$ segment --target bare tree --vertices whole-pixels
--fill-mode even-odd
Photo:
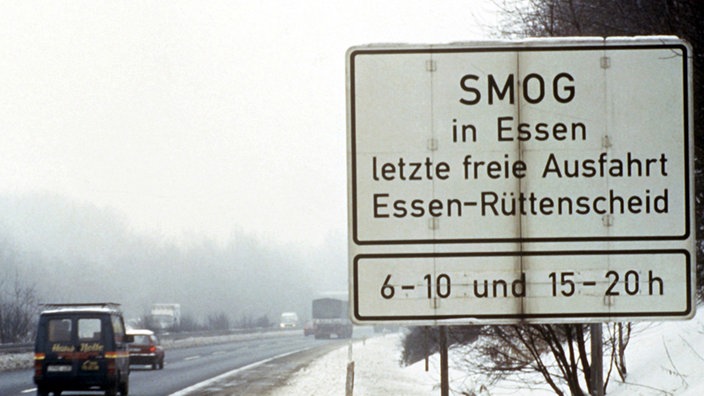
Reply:
[[[562,325],[533,325],[487,326],[483,334],[487,340],[477,344],[477,352],[484,358],[479,361],[468,361],[466,365],[477,373],[488,376],[495,382],[509,374],[540,373],[545,381],[556,394],[564,395],[564,385],[566,385],[572,395],[583,395],[591,393],[589,378],[591,366],[586,354],[588,339],[586,333],[587,326],[579,324],[564,324]]]
[[[460,354],[459,363],[469,376],[474,377],[470,382],[485,388],[495,384],[501,380],[519,380],[522,387],[547,387],[559,395],[564,395],[566,390],[573,395],[586,395],[593,391],[589,380],[591,373],[591,361],[587,352],[589,340],[588,324],[562,324],[558,325],[457,326],[450,327],[449,345],[454,346],[467,345],[466,353]],[[406,365],[419,360],[427,354],[439,351],[436,329],[429,327],[412,328],[403,341],[404,349],[402,360]],[[606,350],[605,356],[610,356],[609,374],[615,370],[621,372],[617,365],[625,360],[626,335],[630,335],[630,324],[620,343],[617,337],[607,344],[611,348]],[[542,375],[542,381],[534,382],[535,373]],[[473,394],[465,389],[460,392]]]
[[[625,381],[627,374],[627,369],[625,357],[625,351],[630,339],[632,331],[632,323],[613,323],[608,327],[610,334],[608,339],[608,343],[611,349],[611,358],[609,368],[609,377],[612,369],[616,369],[621,379]]]
[[[484,326],[478,339],[471,341],[471,346],[464,349],[465,353],[461,354],[458,363],[472,380],[468,382],[485,388],[493,386],[500,381],[515,381],[523,388],[538,388],[551,390],[557,394],[585,395],[595,393],[590,380],[592,369],[592,362],[588,350],[591,342],[589,328],[587,324],[561,324],[559,325],[524,325]],[[604,391],[612,375],[618,374],[623,381],[626,377],[625,351],[633,331],[631,323],[613,323],[606,327],[609,334],[604,344],[604,354],[606,373],[604,384]],[[536,381],[536,373],[540,373],[541,379]],[[472,391],[462,390],[468,395]]]
[[[37,315],[38,302],[34,286],[23,285],[20,279],[16,274],[13,284],[8,285],[6,280],[0,280],[0,343],[13,343],[29,341],[32,337],[32,333]]]
[[[210,330],[228,330],[230,327],[230,321],[227,315],[223,312],[218,312],[220,313],[215,313],[208,316],[207,321],[207,328]]]

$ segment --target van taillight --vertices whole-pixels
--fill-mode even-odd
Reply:
[[[113,359],[108,359],[106,363],[107,363],[107,374],[110,375],[115,375],[116,373],[116,367],[115,360]]]
[[[46,355],[43,353],[35,353],[34,356],[34,364],[35,376],[38,377],[42,376],[43,372],[42,367],[43,369],[43,362],[45,359]]]
[[[106,352],[105,354],[107,370],[107,374],[110,375],[115,375],[117,372],[116,367],[116,363],[117,353],[115,352]]]
[[[152,344],[149,348],[149,352],[153,353],[156,352],[156,347],[153,345]]]

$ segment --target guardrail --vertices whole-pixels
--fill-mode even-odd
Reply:
[[[0,354],[7,353],[19,353],[32,352],[34,349],[34,343],[24,343],[22,344],[0,344]]]
[[[169,340],[177,340],[192,337],[196,338],[238,334],[261,333],[280,331],[277,329],[237,329],[213,331],[182,332],[163,334],[159,335],[162,341]],[[26,353],[34,351],[34,343],[22,343],[20,344],[0,344],[0,354],[15,353]]]

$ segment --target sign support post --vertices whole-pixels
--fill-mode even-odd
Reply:
[[[592,396],[604,396],[603,369],[603,328],[601,323],[594,323],[590,325],[591,341],[591,370],[590,372],[591,376],[590,381],[591,379]]]
[[[439,324],[439,338],[440,360],[441,391],[441,396],[449,396],[449,375],[448,352],[447,327]]]

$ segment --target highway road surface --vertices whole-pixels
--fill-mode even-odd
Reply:
[[[288,367],[292,367],[290,356],[297,356],[301,359],[312,359],[316,354],[314,350],[329,350],[335,346],[343,346],[347,340],[316,340],[311,337],[304,337],[301,331],[288,331],[278,336],[261,338],[246,339],[214,345],[198,346],[180,349],[167,349],[164,370],[152,370],[146,366],[133,366],[130,376],[130,396],[161,396],[174,394],[181,395],[188,394],[184,390],[199,389],[198,394],[206,393],[202,384],[225,373],[250,372],[247,380],[254,384],[271,383],[271,378],[259,378],[254,376],[264,377],[271,376],[272,370],[255,370],[257,363],[282,361]],[[0,372],[0,396],[17,396],[36,394],[36,389],[32,381],[32,369]],[[70,395],[75,393],[66,392],[61,395]],[[286,356],[290,358],[272,360]],[[303,351],[309,352],[296,354]]]

